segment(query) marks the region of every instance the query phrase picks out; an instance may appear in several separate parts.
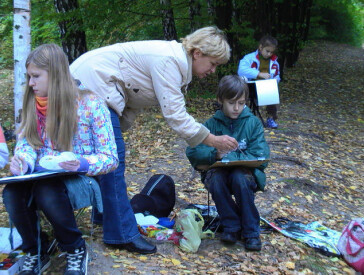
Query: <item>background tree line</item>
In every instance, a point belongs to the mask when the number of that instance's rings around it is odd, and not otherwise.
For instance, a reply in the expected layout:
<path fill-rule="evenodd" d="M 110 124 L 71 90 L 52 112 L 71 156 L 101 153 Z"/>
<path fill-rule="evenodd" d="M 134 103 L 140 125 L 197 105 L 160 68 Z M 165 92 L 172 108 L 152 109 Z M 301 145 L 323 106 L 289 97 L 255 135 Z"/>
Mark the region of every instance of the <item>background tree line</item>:
<path fill-rule="evenodd" d="M 265 34 L 270 34 L 277 38 L 279 42 L 278 54 L 281 68 L 293 66 L 299 57 L 299 53 L 307 39 L 327 39 L 359 46 L 363 43 L 364 34 L 363 27 L 364 9 L 362 0 L 215 0 L 107 0 L 103 1 L 95 0 L 31 0 L 31 24 L 32 48 L 44 43 L 54 42 L 62 46 L 71 62 L 85 51 L 114 43 L 134 40 L 165 39 L 170 40 L 182 37 L 198 28 L 209 25 L 215 25 L 226 32 L 230 44 L 232 48 L 232 58 L 228 64 L 220 68 L 220 74 L 232 73 L 236 72 L 239 60 L 246 54 L 256 49 L 258 39 Z M 12 0 L 0 0 L 0 67 L 11 67 L 13 62 L 12 30 L 13 10 Z"/>

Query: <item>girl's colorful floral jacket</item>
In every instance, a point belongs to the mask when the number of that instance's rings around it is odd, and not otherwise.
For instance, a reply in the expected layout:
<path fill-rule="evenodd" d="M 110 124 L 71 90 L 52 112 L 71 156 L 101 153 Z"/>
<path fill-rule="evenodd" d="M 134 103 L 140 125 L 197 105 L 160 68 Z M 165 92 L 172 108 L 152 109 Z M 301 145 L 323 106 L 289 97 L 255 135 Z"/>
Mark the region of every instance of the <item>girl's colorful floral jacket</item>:
<path fill-rule="evenodd" d="M 95 95 L 90 94 L 82 97 L 78 103 L 78 128 L 73 139 L 73 152 L 76 156 L 87 160 L 88 164 L 87 176 L 93 176 L 101 174 L 105 174 L 115 169 L 118 165 L 118 159 L 116 145 L 111 122 L 109 110 L 102 100 Z M 25 138 L 20 138 L 17 143 L 14 154 L 24 157 L 29 166 L 28 173 L 34 172 L 35 167 L 39 165 L 39 161 L 43 156 L 50 155 L 59 155 L 61 152 L 52 149 L 52 145 L 49 139 L 43 138 L 44 146 L 35 149 L 30 146 Z"/>

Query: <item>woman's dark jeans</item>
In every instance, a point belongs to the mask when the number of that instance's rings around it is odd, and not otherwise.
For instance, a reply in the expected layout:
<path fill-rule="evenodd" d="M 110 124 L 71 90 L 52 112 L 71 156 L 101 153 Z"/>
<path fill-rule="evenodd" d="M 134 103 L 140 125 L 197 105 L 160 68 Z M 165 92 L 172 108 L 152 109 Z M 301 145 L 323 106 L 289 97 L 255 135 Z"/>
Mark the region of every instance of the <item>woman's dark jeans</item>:
<path fill-rule="evenodd" d="M 221 220 L 221 223 L 224 229 L 224 232 L 237 232 L 241 231 L 244 238 L 260 237 L 260 219 L 258 211 L 254 203 L 254 193 L 257 187 L 257 186 L 253 177 L 247 170 L 240 168 L 217 168 L 208 171 L 204 180 L 205 185 L 211 193 Z M 232 194 L 235 198 L 235 202 L 232 196 Z"/>
<path fill-rule="evenodd" d="M 119 165 L 116 170 L 104 175 L 98 176 L 98 182 L 99 182 L 102 195 L 103 205 L 103 214 L 97 213 L 95 208 L 93 212 L 93 222 L 103 224 L 103 239 L 106 244 L 118 244 L 127 243 L 140 236 L 134 214 L 128 198 L 126 185 L 124 176 L 125 168 L 125 145 L 122 134 L 118 115 L 115 111 L 109 108 L 116 142 L 119 160 Z"/>
<path fill-rule="evenodd" d="M 66 188 L 61 178 L 54 177 L 37 181 L 29 181 L 9 184 L 4 187 L 3 194 L 3 199 L 7 212 L 9 213 L 10 219 L 14 224 L 23 240 L 22 246 L 22 250 L 27 253 L 37 253 L 38 238 L 37 221 L 37 209 L 41 210 L 51 224 L 56 238 L 62 251 L 71 251 L 85 244 L 80 231 L 77 226 L 73 210 L 68 197 Z M 29 203 L 32 196 L 32 200 L 29 206 Z"/>

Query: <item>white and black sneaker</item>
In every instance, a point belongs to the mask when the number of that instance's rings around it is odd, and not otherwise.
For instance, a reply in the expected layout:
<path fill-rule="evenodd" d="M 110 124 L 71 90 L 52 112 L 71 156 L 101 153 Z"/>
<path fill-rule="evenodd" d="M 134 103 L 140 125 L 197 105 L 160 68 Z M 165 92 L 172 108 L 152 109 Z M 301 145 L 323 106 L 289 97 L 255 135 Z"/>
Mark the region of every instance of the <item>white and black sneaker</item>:
<path fill-rule="evenodd" d="M 39 269 L 38 259 L 38 255 L 36 254 L 32 254 L 28 253 L 25 257 L 21 270 L 18 274 L 21 275 L 36 275 L 40 274 L 47 269 L 50 265 L 50 258 L 48 254 L 41 255 L 40 260 L 40 267 Z"/>
<path fill-rule="evenodd" d="M 66 255 L 67 261 L 67 265 L 65 270 L 64 275 L 87 275 L 88 255 L 85 245 L 71 252 L 67 252 Z"/>

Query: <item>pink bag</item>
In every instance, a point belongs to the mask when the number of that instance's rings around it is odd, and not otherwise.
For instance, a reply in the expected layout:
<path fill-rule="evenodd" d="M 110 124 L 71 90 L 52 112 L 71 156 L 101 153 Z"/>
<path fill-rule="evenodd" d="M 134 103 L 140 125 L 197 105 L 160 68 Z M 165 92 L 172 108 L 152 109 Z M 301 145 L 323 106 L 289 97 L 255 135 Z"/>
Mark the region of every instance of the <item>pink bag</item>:
<path fill-rule="evenodd" d="M 348 223 L 343 230 L 337 246 L 338 249 L 341 253 L 346 262 L 357 271 L 364 274 L 364 218 L 356 218 Z"/>

